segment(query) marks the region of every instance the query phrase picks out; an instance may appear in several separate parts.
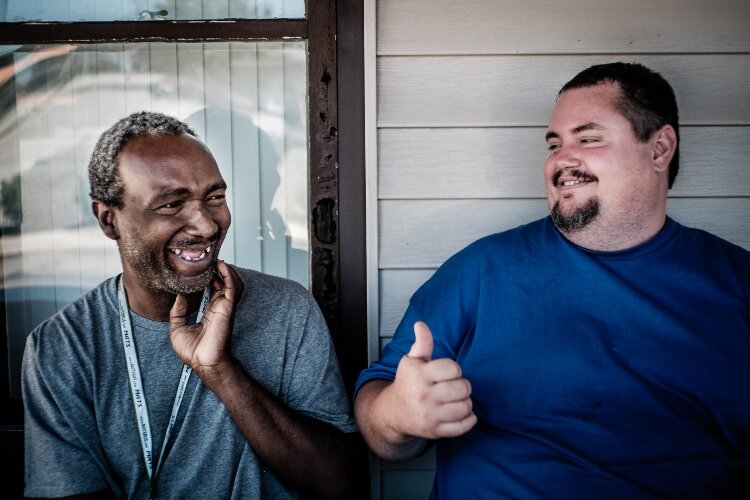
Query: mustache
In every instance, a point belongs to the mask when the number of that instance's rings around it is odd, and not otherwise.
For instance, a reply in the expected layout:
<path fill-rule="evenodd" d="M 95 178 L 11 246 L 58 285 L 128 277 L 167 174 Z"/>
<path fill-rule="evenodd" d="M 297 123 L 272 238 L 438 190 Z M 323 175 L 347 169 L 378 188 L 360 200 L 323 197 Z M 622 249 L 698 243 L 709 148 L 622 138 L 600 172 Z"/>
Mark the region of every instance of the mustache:
<path fill-rule="evenodd" d="M 201 245 L 205 245 L 207 246 L 212 245 L 218 241 L 221 236 L 221 230 L 218 230 L 215 234 L 208 238 L 186 238 L 178 240 L 174 240 L 171 244 L 173 246 L 180 247 L 184 247 Z"/>
<path fill-rule="evenodd" d="M 599 180 L 595 175 L 588 174 L 588 173 L 578 169 L 573 169 L 571 170 L 567 170 L 568 174 L 586 182 L 594 182 Z M 552 176 L 552 181 L 554 186 L 558 186 L 560 177 L 565 173 L 565 170 L 559 170 Z"/>

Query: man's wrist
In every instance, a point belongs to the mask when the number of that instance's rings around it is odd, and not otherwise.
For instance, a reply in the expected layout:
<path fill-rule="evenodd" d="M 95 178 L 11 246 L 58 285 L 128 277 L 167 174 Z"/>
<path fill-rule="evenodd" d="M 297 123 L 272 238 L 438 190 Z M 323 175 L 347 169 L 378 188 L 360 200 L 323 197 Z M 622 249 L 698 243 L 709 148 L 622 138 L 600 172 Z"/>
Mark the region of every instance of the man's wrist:
<path fill-rule="evenodd" d="M 215 392 L 222 387 L 228 384 L 232 384 L 243 370 L 235 358 L 229 356 L 215 365 L 204 365 L 194 369 L 195 373 L 208 388 Z"/>

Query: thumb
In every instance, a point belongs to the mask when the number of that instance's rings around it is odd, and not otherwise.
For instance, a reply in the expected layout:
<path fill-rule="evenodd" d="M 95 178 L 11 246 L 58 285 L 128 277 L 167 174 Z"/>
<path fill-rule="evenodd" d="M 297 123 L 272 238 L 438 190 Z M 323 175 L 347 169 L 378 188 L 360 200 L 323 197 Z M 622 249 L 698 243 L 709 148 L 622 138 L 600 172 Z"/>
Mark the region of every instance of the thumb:
<path fill-rule="evenodd" d="M 170 326 L 170 332 L 173 332 L 179 328 L 186 325 L 187 321 L 187 298 L 181 294 L 177 294 L 174 304 L 170 311 L 170 316 L 169 320 Z"/>
<path fill-rule="evenodd" d="M 430 361 L 432 357 L 433 347 L 433 336 L 427 324 L 421 321 L 417 321 L 414 325 L 415 341 L 407 355 L 408 356 L 414 358 L 420 358 L 426 361 Z"/>

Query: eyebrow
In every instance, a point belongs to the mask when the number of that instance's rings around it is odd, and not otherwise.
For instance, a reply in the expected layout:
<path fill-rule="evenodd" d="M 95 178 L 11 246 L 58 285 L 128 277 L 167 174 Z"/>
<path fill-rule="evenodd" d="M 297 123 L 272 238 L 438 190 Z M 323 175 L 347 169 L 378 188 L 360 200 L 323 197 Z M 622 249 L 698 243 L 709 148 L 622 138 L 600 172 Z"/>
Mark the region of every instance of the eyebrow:
<path fill-rule="evenodd" d="M 589 122 L 572 129 L 572 134 L 577 134 L 584 131 L 593 130 L 603 130 L 606 128 L 601 125 L 594 122 Z"/>
<path fill-rule="evenodd" d="M 153 197 L 151 201 L 154 202 L 158 201 L 162 199 L 174 196 L 184 196 L 190 194 L 190 189 L 183 187 L 179 187 L 177 188 L 167 188 L 160 191 Z M 210 193 L 214 191 L 227 188 L 227 184 L 223 181 L 219 181 L 212 184 L 205 190 L 205 193 Z"/>
<path fill-rule="evenodd" d="M 583 124 L 576 127 L 571 130 L 572 134 L 577 134 L 585 131 L 592 130 L 603 130 L 606 128 L 598 123 L 592 122 L 587 123 Z M 558 133 L 553 131 L 548 131 L 545 136 L 545 140 L 549 140 L 553 138 L 558 138 L 560 137 Z"/>

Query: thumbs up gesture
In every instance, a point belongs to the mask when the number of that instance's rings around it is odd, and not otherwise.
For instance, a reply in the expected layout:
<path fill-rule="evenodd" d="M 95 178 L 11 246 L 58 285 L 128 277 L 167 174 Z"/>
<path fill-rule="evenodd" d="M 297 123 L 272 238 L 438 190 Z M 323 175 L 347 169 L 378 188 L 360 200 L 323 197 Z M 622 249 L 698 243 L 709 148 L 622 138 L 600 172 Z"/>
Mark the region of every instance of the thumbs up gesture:
<path fill-rule="evenodd" d="M 395 378 L 389 389 L 396 404 L 392 406 L 395 427 L 402 433 L 410 436 L 429 439 L 459 436 L 469 431 L 478 421 L 472 410 L 471 386 L 468 380 L 462 377 L 461 367 L 450 358 L 432 360 L 433 346 L 433 337 L 428 325 L 421 321 L 414 324 L 415 341 L 407 355 L 403 357 L 398 366 Z"/>

